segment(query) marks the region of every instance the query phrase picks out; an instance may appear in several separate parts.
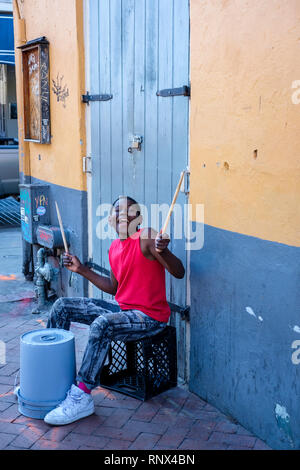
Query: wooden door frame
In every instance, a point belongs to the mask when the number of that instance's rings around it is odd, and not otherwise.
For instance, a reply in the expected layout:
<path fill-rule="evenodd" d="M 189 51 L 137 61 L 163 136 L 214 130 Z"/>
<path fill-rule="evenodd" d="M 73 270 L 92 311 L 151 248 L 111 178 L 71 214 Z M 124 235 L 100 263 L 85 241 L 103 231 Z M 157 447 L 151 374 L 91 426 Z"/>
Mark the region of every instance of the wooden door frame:
<path fill-rule="evenodd" d="M 91 89 L 90 86 L 91 82 L 90 65 L 90 2 L 84 2 L 83 9 L 84 37 L 85 68 L 85 88 L 84 92 Z M 92 216 L 93 218 L 92 209 L 92 173 L 86 173 L 87 193 L 87 207 L 88 215 L 87 213 L 88 228 L 87 226 L 88 234 L 88 257 L 92 259 L 93 247 L 93 236 Z M 85 116 L 86 138 L 86 156 L 91 156 L 91 150 L 92 146 L 91 137 L 91 106 L 85 106 Z M 88 297 L 92 297 L 93 285 L 88 281 Z"/>
<path fill-rule="evenodd" d="M 90 33 L 90 0 L 84 3 L 83 19 L 84 25 L 85 68 L 85 92 L 91 89 L 91 81 L 90 58 L 91 54 Z M 93 258 L 93 216 L 92 193 L 92 181 L 93 177 L 91 173 L 86 173 L 87 188 L 88 214 L 88 257 Z M 91 156 L 92 151 L 91 128 L 91 120 L 92 106 L 85 105 L 86 143 L 86 155 Z M 191 252 L 186 252 L 186 274 L 185 278 L 186 286 L 186 305 L 191 305 L 190 272 L 190 264 Z M 190 323 L 186 321 L 186 381 L 189 382 L 190 370 Z M 188 121 L 189 129 L 187 147 L 187 168 L 190 169 L 190 106 L 189 104 L 188 114 L 189 112 Z M 93 286 L 89 281 L 88 286 L 88 296 L 93 298 Z M 187 235 L 189 232 L 189 216 L 186 219 L 187 228 L 186 226 Z M 187 205 L 189 202 L 189 193 L 186 199 Z M 190 4 L 189 6 L 189 21 L 190 19 Z M 190 80 L 190 67 L 189 69 L 189 82 Z M 189 42 L 189 54 L 190 52 L 190 40 Z M 189 33 L 190 31 L 190 23 L 189 25 Z M 190 63 L 190 55 L 189 57 L 189 65 Z"/>

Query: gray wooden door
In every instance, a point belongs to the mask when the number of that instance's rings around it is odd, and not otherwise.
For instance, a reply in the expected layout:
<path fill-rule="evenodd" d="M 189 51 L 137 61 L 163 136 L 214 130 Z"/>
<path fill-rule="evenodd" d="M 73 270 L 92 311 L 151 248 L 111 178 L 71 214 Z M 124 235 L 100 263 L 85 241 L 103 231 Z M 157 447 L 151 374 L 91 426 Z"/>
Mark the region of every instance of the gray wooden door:
<path fill-rule="evenodd" d="M 94 262 L 109 270 L 108 251 L 111 240 L 103 238 L 105 214 L 101 204 L 110 203 L 122 194 L 131 196 L 146 207 L 150 217 L 152 204 L 170 204 L 182 170 L 188 166 L 188 136 L 189 98 L 185 96 L 157 97 L 157 91 L 189 85 L 189 0 L 90 0 L 89 7 L 90 75 L 90 94 L 113 95 L 111 100 L 91 102 L 92 209 L 93 238 L 92 245 Z M 167 275 L 167 299 L 179 305 L 186 305 L 186 280 L 177 280 Z M 178 353 L 179 375 L 184 378 L 186 365 L 185 346 L 185 325 L 178 315 L 173 315 L 170 323 L 176 324 L 180 346 Z M 186 264 L 185 236 L 180 239 L 173 240 L 170 248 Z M 142 137 L 141 151 L 128 152 L 134 134 Z M 177 202 L 181 205 L 183 214 L 187 196 L 181 192 Z M 173 236 L 173 219 L 168 231 Z M 92 295 L 101 296 L 100 292 L 95 289 Z M 149 217 L 148 224 L 155 225 Z"/>

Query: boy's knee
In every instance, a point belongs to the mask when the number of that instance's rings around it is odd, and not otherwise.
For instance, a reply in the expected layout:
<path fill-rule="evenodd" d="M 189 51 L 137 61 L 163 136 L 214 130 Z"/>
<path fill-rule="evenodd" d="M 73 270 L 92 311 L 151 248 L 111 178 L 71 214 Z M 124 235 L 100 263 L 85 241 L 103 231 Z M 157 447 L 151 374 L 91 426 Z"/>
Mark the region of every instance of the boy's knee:
<path fill-rule="evenodd" d="M 54 303 L 51 310 L 57 312 L 61 311 L 64 307 L 64 299 L 63 297 L 58 299 L 54 302 Z"/>
<path fill-rule="evenodd" d="M 108 321 L 105 317 L 101 316 L 99 316 L 93 321 L 90 327 L 90 334 L 94 336 L 99 336 L 104 333 L 110 331 L 110 325 Z"/>
<path fill-rule="evenodd" d="M 56 323 L 59 317 L 62 316 L 62 315 L 64 311 L 64 298 L 60 298 L 56 300 L 52 306 L 48 316 L 50 322 L 51 322 L 52 325 L 54 321 Z"/>
<path fill-rule="evenodd" d="M 57 299 L 52 306 L 48 316 L 47 328 L 60 328 L 69 329 L 70 322 L 68 318 L 68 313 L 65 309 L 66 302 L 65 301 L 66 298 L 62 297 L 62 298 Z"/>

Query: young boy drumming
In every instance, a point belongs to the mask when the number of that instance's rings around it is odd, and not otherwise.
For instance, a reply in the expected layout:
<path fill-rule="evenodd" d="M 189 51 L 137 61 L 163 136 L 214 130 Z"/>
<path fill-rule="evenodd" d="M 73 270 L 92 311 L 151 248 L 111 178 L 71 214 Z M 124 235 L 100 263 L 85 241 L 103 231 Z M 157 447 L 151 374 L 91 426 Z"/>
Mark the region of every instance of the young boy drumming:
<path fill-rule="evenodd" d="M 118 238 L 113 241 L 109 250 L 110 277 L 101 276 L 82 264 L 76 256 L 66 253 L 63 258 L 64 265 L 67 269 L 83 276 L 104 292 L 115 296 L 115 301 L 87 298 L 61 298 L 56 301 L 50 311 L 47 328 L 62 328 L 68 330 L 72 321 L 90 325 L 89 337 L 80 369 L 77 375 L 77 386 L 73 384 L 64 401 L 44 417 L 45 422 L 54 425 L 65 425 L 92 414 L 95 410 L 91 390 L 99 385 L 99 377 L 112 340 L 117 341 L 137 340 L 143 337 L 156 334 L 164 329 L 170 316 L 170 309 L 166 299 L 165 268 L 176 278 L 184 278 L 185 271 L 181 262 L 168 248 L 170 239 L 151 229 L 139 229 L 142 219 L 139 206 L 134 199 L 121 195 L 113 204 L 109 222 L 116 230 Z"/>

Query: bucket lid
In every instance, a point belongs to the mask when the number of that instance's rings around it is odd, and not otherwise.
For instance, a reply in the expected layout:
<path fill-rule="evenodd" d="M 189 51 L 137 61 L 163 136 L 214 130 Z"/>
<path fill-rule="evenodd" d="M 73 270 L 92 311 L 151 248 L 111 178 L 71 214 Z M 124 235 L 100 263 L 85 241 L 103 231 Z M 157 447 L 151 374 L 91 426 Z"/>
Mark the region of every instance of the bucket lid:
<path fill-rule="evenodd" d="M 43 328 L 45 329 L 35 330 L 25 333 L 21 337 L 21 342 L 32 345 L 43 345 L 48 346 L 54 344 L 60 344 L 71 340 L 74 338 L 74 334 L 71 332 L 63 329 L 51 328 Z"/>

